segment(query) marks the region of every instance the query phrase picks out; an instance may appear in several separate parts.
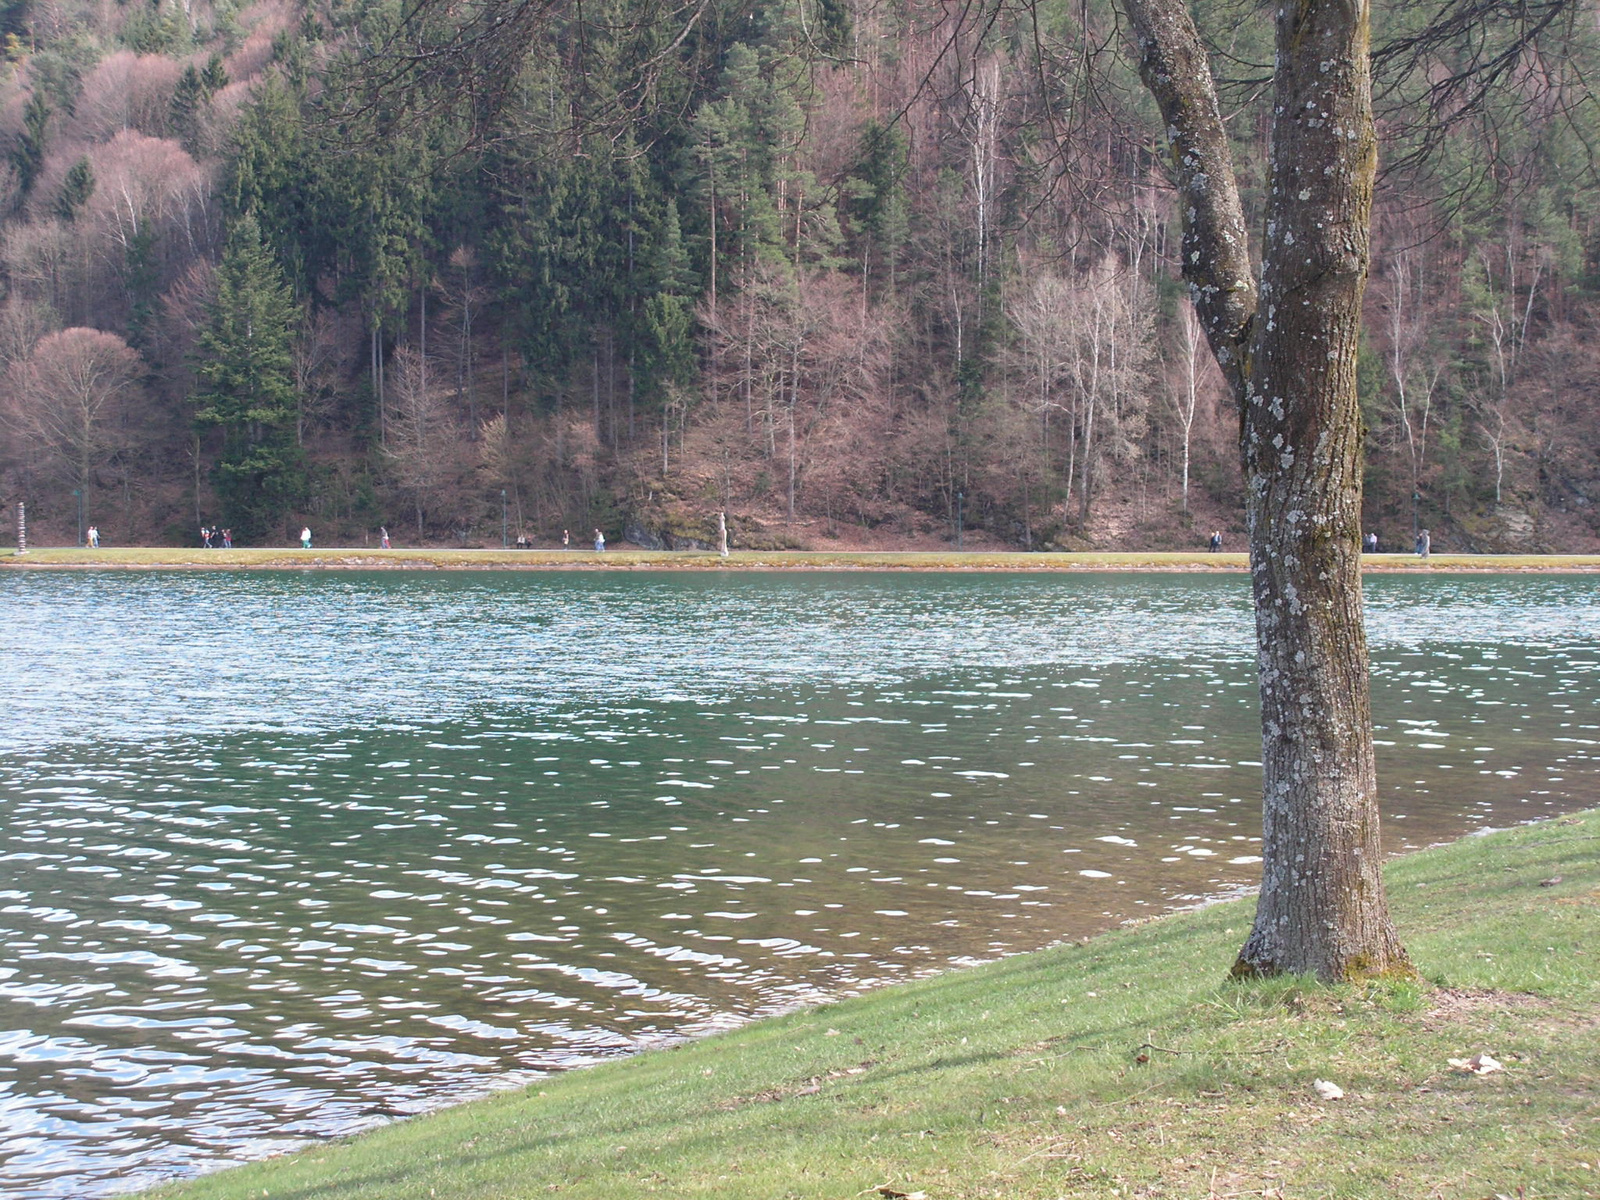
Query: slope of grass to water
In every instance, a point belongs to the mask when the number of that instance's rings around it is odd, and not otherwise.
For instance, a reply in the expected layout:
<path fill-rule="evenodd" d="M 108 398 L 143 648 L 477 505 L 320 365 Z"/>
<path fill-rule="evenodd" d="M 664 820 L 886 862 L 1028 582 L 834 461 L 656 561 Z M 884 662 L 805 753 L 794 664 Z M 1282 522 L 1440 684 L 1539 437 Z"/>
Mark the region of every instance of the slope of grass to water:
<path fill-rule="evenodd" d="M 543 569 L 928 570 L 1043 571 L 1064 570 L 1243 571 L 1249 564 L 1244 553 L 1167 552 L 1050 553 L 931 551 L 881 552 L 811 551 L 735 551 L 724 559 L 713 551 L 567 550 L 399 549 L 386 551 L 361 548 L 243 548 L 229 549 L 134 547 L 98 549 L 36 548 L 23 555 L 0 556 L 0 565 L 33 568 L 400 569 L 426 570 Z M 1362 558 L 1368 571 L 1600 571 L 1600 555 L 1436 555 L 1424 560 L 1412 555 L 1382 554 Z"/>
<path fill-rule="evenodd" d="M 547 1195 L 608 1200 L 633 1197 L 830 1198 L 925 1193 L 927 1199 L 1081 1197 L 1600 1197 L 1600 812 L 1460 841 L 1393 862 L 1388 873 L 1393 906 L 1424 983 L 1320 989 L 1285 980 L 1235 985 L 1222 979 L 1251 917 L 1250 901 L 1212 906 L 1070 945 L 905 985 L 542 1082 L 536 1086 L 151 1194 L 188 1200 L 258 1197 L 504 1200 Z M 1505 1069 L 1477 1076 L 1449 1063 L 1488 1052 Z M 1344 1098 L 1324 1101 L 1312 1088 L 1318 1078 L 1339 1084 Z"/>

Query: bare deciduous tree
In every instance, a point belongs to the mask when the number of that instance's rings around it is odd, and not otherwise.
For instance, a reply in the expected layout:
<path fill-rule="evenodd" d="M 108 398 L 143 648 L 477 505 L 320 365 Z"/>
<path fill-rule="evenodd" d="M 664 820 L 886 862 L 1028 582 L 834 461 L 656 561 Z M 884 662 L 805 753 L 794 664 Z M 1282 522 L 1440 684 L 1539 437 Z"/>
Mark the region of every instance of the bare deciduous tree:
<path fill-rule="evenodd" d="M 1518 425 L 1512 414 L 1512 401 L 1529 339 L 1531 319 L 1546 264 L 1544 253 L 1533 253 L 1531 266 L 1523 264 L 1516 239 L 1509 232 L 1503 246 L 1483 245 L 1471 268 L 1478 277 L 1476 290 L 1478 302 L 1469 313 L 1484 337 L 1487 378 L 1467 402 L 1476 415 L 1481 434 L 1490 447 L 1494 470 L 1496 506 L 1502 503 L 1511 439 Z"/>
<path fill-rule="evenodd" d="M 976 221 L 975 274 L 980 294 L 988 280 L 990 254 L 997 195 L 997 170 L 1003 98 L 1000 92 L 1001 64 L 996 56 L 990 55 L 974 65 L 960 90 L 965 110 L 960 114 L 959 127 L 968 151 L 969 169 L 967 176 Z"/>
<path fill-rule="evenodd" d="M 1181 433 L 1181 511 L 1189 512 L 1189 496 L 1192 440 L 1203 384 L 1205 362 L 1202 356 L 1204 339 L 1198 318 L 1191 306 L 1182 306 L 1178 319 L 1174 387 L 1168 392 L 1169 402 Z"/>
<path fill-rule="evenodd" d="M 72 312 L 65 305 L 76 266 L 71 234 L 56 220 L 11 224 L 0 241 L 0 259 L 4 264 L 14 295 L 20 295 L 70 317 Z"/>
<path fill-rule="evenodd" d="M 133 130 L 157 138 L 166 134 L 172 94 L 183 68 L 179 61 L 159 54 L 143 55 L 122 49 L 104 57 L 85 78 L 71 115 L 70 131 L 78 137 L 95 142 L 104 141 L 125 130 Z"/>
<path fill-rule="evenodd" d="M 397 485 L 412 500 L 419 540 L 425 536 L 425 518 L 428 504 L 449 476 L 451 450 L 458 440 L 447 402 L 437 390 L 429 387 L 425 359 L 415 348 L 403 347 L 396 350 L 390 362 L 391 384 L 384 397 L 387 442 L 383 450 Z"/>
<path fill-rule="evenodd" d="M 1377 290 L 1381 304 L 1383 332 L 1386 338 L 1385 361 L 1391 387 L 1391 413 L 1399 440 L 1407 452 L 1413 527 L 1418 527 L 1418 507 L 1427 452 L 1434 396 L 1446 368 L 1446 359 L 1431 346 L 1425 276 L 1417 249 L 1405 247 L 1390 254 Z"/>
<path fill-rule="evenodd" d="M 1127 459 L 1144 428 L 1147 390 L 1152 353 L 1153 316 L 1147 291 L 1139 277 L 1108 257 L 1073 281 L 1043 269 L 1036 270 L 1031 284 L 1007 308 L 1018 335 L 1016 356 L 1030 404 L 1038 416 L 1042 447 L 1048 460 L 1051 416 L 1058 411 L 1066 415 L 1066 449 L 1065 492 L 1078 494 L 1078 521 L 1086 524 L 1091 512 L 1101 461 Z"/>
<path fill-rule="evenodd" d="M 882 404 L 888 367 L 888 335 L 881 316 L 863 317 L 854 289 L 842 276 L 824 271 L 795 274 L 768 264 L 760 264 L 742 276 L 739 292 L 716 307 L 703 305 L 698 315 L 713 337 L 714 359 L 723 368 L 714 382 L 720 393 L 747 405 L 766 456 L 785 463 L 787 520 L 792 523 L 803 476 L 836 451 L 849 459 L 850 427 Z M 827 469 L 827 494 L 838 494 L 851 465 L 831 464 Z"/>
<path fill-rule="evenodd" d="M 1017 333 L 1011 365 L 1018 376 L 1024 405 L 1037 417 L 1041 446 L 1048 461 L 1052 417 L 1058 412 L 1068 411 L 1068 441 L 1072 443 L 1073 415 L 1070 407 L 1076 395 L 1071 386 L 1071 370 L 1074 358 L 1071 333 L 1075 303 L 1070 285 L 1057 273 L 1047 269 L 1035 269 L 1027 286 L 1006 304 L 1006 313 Z M 1069 464 L 1066 487 L 1070 493 L 1073 467 Z"/>
<path fill-rule="evenodd" d="M 477 412 L 475 383 L 474 323 L 489 293 L 479 279 L 476 253 L 469 247 L 461 246 L 452 251 L 448 259 L 449 270 L 436 284 L 446 303 L 445 318 L 453 336 L 446 352 L 453 371 L 457 404 L 465 403 L 469 424 L 476 428 L 479 424 Z"/>
<path fill-rule="evenodd" d="M 6 376 L 5 421 L 44 465 L 84 494 L 86 506 L 96 472 L 137 442 L 137 412 L 143 361 L 118 335 L 77 326 L 41 338 L 28 357 L 13 363 Z"/>
<path fill-rule="evenodd" d="M 8 368 L 27 359 L 44 336 L 55 331 L 59 324 L 54 314 L 48 307 L 25 300 L 14 293 L 0 304 L 0 367 Z"/>
<path fill-rule="evenodd" d="M 1083 278 L 1076 325 L 1074 376 L 1077 385 L 1081 455 L 1078 520 L 1081 527 L 1088 524 L 1099 480 L 1099 469 L 1106 460 L 1123 461 L 1130 457 L 1145 427 L 1146 394 L 1152 353 L 1153 316 L 1146 287 L 1136 272 L 1125 270 L 1108 256 Z"/>
<path fill-rule="evenodd" d="M 89 156 L 97 185 L 85 208 L 93 229 L 105 236 L 110 268 L 120 270 L 142 232 L 174 233 L 192 252 L 208 247 L 207 216 L 212 203 L 210 172 L 195 162 L 179 143 L 124 129 L 103 145 L 95 147 Z"/>
<path fill-rule="evenodd" d="M 297 444 L 304 445 L 306 426 L 324 419 L 334 404 L 341 344 L 336 316 L 329 310 L 309 307 L 304 315 L 299 335 L 294 344 L 294 364 L 296 403 L 295 428 Z"/>

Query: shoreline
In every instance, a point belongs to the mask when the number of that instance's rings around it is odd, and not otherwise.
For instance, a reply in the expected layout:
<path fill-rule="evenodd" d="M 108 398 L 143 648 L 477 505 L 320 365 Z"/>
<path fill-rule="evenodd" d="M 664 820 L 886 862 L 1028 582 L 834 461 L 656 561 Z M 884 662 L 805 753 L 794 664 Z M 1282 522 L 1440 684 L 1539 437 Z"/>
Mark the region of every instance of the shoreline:
<path fill-rule="evenodd" d="M 321 550 L 245 548 L 224 549 L 138 547 L 90 549 L 45 547 L 0 556 L 0 568 L 19 570 L 363 570 L 462 571 L 619 570 L 692 571 L 925 571 L 1042 573 L 1063 572 L 1165 572 L 1246 573 L 1249 557 L 1243 552 L 1101 552 L 871 551 L 732 551 L 725 559 L 712 550 L 535 550 L 330 548 Z M 1363 573 L 1600 573 L 1600 555 L 1493 555 L 1437 554 L 1425 559 L 1398 553 L 1361 556 Z"/>
<path fill-rule="evenodd" d="M 193 1179 L 164 1181 L 132 1195 L 237 1200 L 260 1195 L 305 1200 L 515 1200 L 541 1190 L 585 1200 L 649 1192 L 743 1200 L 782 1194 L 805 1200 L 874 1193 L 908 1195 L 933 1182 L 939 1196 L 1009 1195 L 1028 1200 L 1187 1193 L 1224 1173 L 1229 1194 L 1482 1194 L 1487 1190 L 1593 1196 L 1593 1156 L 1565 1138 L 1584 1113 L 1597 1061 L 1584 1047 L 1600 977 L 1583 952 L 1600 876 L 1585 844 L 1600 837 L 1600 810 L 1590 808 L 1503 829 L 1485 829 L 1389 859 L 1384 875 L 1422 981 L 1309 989 L 1296 980 L 1228 982 L 1223 969 L 1249 919 L 1237 896 L 1114 927 L 1097 935 L 769 1016 L 724 1032 L 622 1057 Z M 1489 1084 L 1454 1065 L 1469 1050 L 1492 1051 L 1504 1068 Z M 1340 1080 L 1350 1096 L 1338 1105 L 1319 1100 L 1312 1081 L 1323 1076 Z M 1458 1171 L 1463 1139 L 1476 1148 L 1470 1183 Z"/>

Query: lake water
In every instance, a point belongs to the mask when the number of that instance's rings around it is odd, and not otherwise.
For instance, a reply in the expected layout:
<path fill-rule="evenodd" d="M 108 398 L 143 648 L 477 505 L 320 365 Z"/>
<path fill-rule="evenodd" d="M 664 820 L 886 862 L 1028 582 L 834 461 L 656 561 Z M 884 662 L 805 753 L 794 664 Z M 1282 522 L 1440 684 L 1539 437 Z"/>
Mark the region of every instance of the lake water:
<path fill-rule="evenodd" d="M 1253 884 L 1258 871 L 1259 749 L 1247 587 L 1243 576 L 551 573 L 6 573 L 0 576 L 0 626 L 10 658 L 0 692 L 0 1187 L 21 1200 L 103 1195 L 357 1129 L 569 1067 L 897 979 L 1039 946 Z M 1368 601 L 1386 836 L 1396 850 L 1600 802 L 1600 597 L 1593 576 L 1369 578 Z"/>

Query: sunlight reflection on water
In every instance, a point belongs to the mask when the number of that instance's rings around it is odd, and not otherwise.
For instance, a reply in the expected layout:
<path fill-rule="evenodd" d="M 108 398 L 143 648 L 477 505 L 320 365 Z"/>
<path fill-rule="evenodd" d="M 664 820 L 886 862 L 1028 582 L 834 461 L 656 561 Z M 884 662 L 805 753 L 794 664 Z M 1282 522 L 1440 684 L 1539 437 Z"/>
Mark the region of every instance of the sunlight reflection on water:
<path fill-rule="evenodd" d="M 597 1059 L 895 979 L 1042 945 L 1253 882 L 1257 836 L 1257 731 L 1248 600 L 1242 578 L 1181 576 L 66 574 L 0 575 L 0 614 L 21 668 L 1 677 L 0 785 L 7 800 L 0 821 L 0 1180 L 28 1200 L 102 1194 L 368 1125 Z M 1472 577 L 1368 582 L 1381 777 L 1396 848 L 1594 802 L 1598 608 L 1588 579 Z"/>

